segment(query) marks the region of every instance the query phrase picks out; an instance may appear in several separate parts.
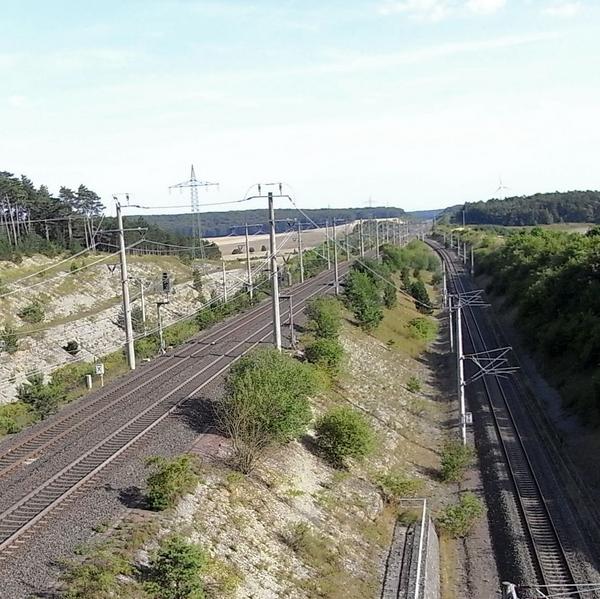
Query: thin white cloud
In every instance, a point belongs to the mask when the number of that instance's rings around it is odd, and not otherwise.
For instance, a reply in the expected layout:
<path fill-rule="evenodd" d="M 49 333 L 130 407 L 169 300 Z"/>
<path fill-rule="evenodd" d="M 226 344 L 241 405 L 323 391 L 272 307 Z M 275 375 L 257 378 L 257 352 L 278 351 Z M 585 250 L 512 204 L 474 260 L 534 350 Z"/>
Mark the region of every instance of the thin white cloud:
<path fill-rule="evenodd" d="M 466 8 L 470 11 L 477 14 L 491 14 L 496 12 L 502 9 L 506 4 L 506 0 L 469 0 L 466 4 Z"/>
<path fill-rule="evenodd" d="M 402 14 L 420 20 L 435 22 L 440 21 L 452 16 L 465 15 L 489 15 L 501 10 L 506 4 L 506 0 L 385 0 L 378 8 L 378 12 L 383 15 Z"/>
<path fill-rule="evenodd" d="M 556 39 L 562 36 L 557 32 L 543 32 L 524 35 L 505 36 L 493 39 L 478 41 L 449 43 L 431 46 L 420 49 L 394 53 L 361 55 L 350 59 L 318 66 L 317 70 L 324 72 L 353 72 L 363 70 L 385 69 L 406 64 L 413 64 L 459 54 L 475 53 L 487 50 L 501 49 L 538 43 Z"/>
<path fill-rule="evenodd" d="M 568 1 L 566 2 L 561 2 L 545 7 L 542 11 L 542 13 L 548 16 L 560 18 L 570 18 L 575 16 L 580 13 L 583 6 L 581 2 L 577 1 Z"/>

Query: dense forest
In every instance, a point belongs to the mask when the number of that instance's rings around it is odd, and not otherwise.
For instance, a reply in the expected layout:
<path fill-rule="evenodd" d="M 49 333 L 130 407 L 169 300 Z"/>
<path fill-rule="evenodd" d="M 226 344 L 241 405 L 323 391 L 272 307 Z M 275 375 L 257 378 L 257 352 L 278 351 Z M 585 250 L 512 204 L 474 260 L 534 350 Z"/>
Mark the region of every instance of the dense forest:
<path fill-rule="evenodd" d="M 572 222 L 600 223 L 600 191 L 570 191 L 568 192 L 542 193 L 529 196 L 521 196 L 470 203 L 446 209 L 441 217 L 451 223 L 462 224 L 464 207 L 465 224 L 482 224 L 512 226 L 532 226 L 546 224 Z"/>
<path fill-rule="evenodd" d="M 267 231 L 268 215 L 266 209 L 213 212 L 201 213 L 203 237 L 212 237 L 244 234 L 244 222 L 254 226 L 251 232 L 255 232 L 262 226 L 265 232 Z M 319 225 L 323 224 L 327 218 L 331 222 L 334 217 L 340 221 L 374 218 L 406 218 L 406 213 L 401 208 L 372 207 L 374 208 L 322 209 L 309 209 L 304 211 L 307 216 Z M 187 235 L 192 235 L 193 221 L 193 214 L 178 214 L 174 215 L 154 215 L 144 216 L 146 221 L 157 225 L 165 230 Z M 310 221 L 295 209 L 278 209 L 276 218 L 281 221 L 276 224 L 277 232 L 283 232 L 287 230 L 289 225 L 286 221 L 293 222 L 298 219 L 304 222 Z"/>
<path fill-rule="evenodd" d="M 564 399 L 588 422 L 600 426 L 600 226 L 583 235 L 551 231 L 537 227 L 529 231 L 522 231 L 505 238 L 505 242 L 495 249 L 483 249 L 478 252 L 479 271 L 491 276 L 489 291 L 504 295 L 508 305 L 518 307 L 518 322 L 526 340 L 542 359 L 547 373 L 562 392 Z"/>
<path fill-rule="evenodd" d="M 82 184 L 75 190 L 62 186 L 57 196 L 50 194 L 46 186 L 35 187 L 31 180 L 24 176 L 18 178 L 7 172 L 0 171 L 0 259 L 18 261 L 25 255 L 40 253 L 52 256 L 65 250 L 76 252 L 85 248 L 102 251 L 114 251 L 117 242 L 116 219 L 103 214 L 104 207 L 99 196 Z M 126 241 L 128 245 L 139 241 L 138 249 L 159 251 L 163 244 L 177 245 L 186 247 L 192 245 L 192 237 L 166 231 L 156 225 L 145 221 L 142 217 L 126 217 L 124 221 L 126 229 L 139 229 L 126 232 Z M 204 240 L 205 252 L 208 257 L 217 257 L 219 252 L 215 245 Z"/>

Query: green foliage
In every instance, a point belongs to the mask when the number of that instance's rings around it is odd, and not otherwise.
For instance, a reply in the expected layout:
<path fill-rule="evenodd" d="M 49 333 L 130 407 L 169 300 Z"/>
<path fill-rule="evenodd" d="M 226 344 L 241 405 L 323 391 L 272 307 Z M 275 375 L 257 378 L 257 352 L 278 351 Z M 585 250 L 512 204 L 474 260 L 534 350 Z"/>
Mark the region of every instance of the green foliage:
<path fill-rule="evenodd" d="M 338 467 L 344 467 L 349 459 L 361 459 L 370 453 L 374 446 L 375 436 L 372 428 L 364 416 L 360 413 L 348 407 L 343 406 L 331 409 L 318 420 L 315 428 L 318 445 L 331 463 Z"/>
<path fill-rule="evenodd" d="M 43 321 L 45 317 L 45 313 L 43 305 L 38 301 L 36 300 L 25 306 L 17 312 L 17 316 L 22 319 L 22 320 L 31 324 L 39 323 Z"/>
<path fill-rule="evenodd" d="M 408 378 L 407 382 L 406 387 L 409 392 L 414 393 L 421 391 L 422 386 L 419 378 L 413 375 L 412 375 Z"/>
<path fill-rule="evenodd" d="M 474 452 L 472 448 L 464 445 L 461 442 L 453 441 L 446 444 L 442 450 L 441 461 L 441 477 L 444 482 L 459 482 L 463 477 L 466 470 L 474 461 Z"/>
<path fill-rule="evenodd" d="M 151 596 L 157 599 L 204 599 L 203 581 L 201 575 L 206 569 L 208 562 L 208 556 L 199 546 L 189 542 L 181 536 L 175 535 L 166 538 L 162 541 L 158 550 L 150 562 L 149 569 L 149 580 L 145 586 Z"/>
<path fill-rule="evenodd" d="M 341 305 L 337 299 L 329 297 L 321 297 L 312 300 L 308 303 L 304 311 L 308 319 L 307 328 L 312 331 L 318 337 L 333 339 L 337 338 L 341 329 L 342 323 L 342 314 Z"/>
<path fill-rule="evenodd" d="M 600 394 L 595 391 L 591 382 L 600 362 L 600 239 L 593 231 L 586 235 L 564 233 L 536 228 L 529 231 L 509 235 L 498 248 L 478 251 L 476 260 L 480 272 L 491 276 L 490 292 L 505 295 L 507 305 L 518 307 L 517 320 L 525 341 L 540 357 L 551 379 L 560 389 L 567 404 L 573 407 L 589 423 L 600 424 Z"/>
<path fill-rule="evenodd" d="M 27 424 L 31 421 L 33 416 L 29 407 L 20 401 L 0 405 L 0 434 L 11 434 L 19 432 Z"/>
<path fill-rule="evenodd" d="M 140 333 L 144 331 L 143 313 L 141 306 L 133 305 L 131 308 L 131 319 L 133 331 L 137 333 Z M 122 307 L 117 317 L 117 324 L 121 329 L 125 330 L 125 316 Z"/>
<path fill-rule="evenodd" d="M 218 415 L 223 429 L 232 439 L 234 454 L 234 465 L 243 472 L 250 472 L 256 461 L 268 447 L 295 439 L 305 432 L 311 419 L 311 411 L 308 397 L 316 392 L 318 387 L 317 378 L 312 367 L 298 362 L 289 356 L 272 349 L 254 351 L 240 359 L 231 369 L 227 379 L 225 397 L 218 403 Z"/>
<path fill-rule="evenodd" d="M 475 523 L 484 514 L 484 507 L 481 501 L 473 493 L 467 492 L 462 494 L 458 503 L 449 506 L 444 509 L 437 518 L 438 523 L 443 530 L 453 538 L 462 538 L 467 536 Z"/>
<path fill-rule="evenodd" d="M 368 274 L 353 269 L 349 274 L 346 280 L 345 293 L 349 306 L 357 320 L 360 326 L 366 330 L 372 330 L 377 327 L 383 318 L 383 312 L 380 303 L 379 291 L 377 285 Z"/>
<path fill-rule="evenodd" d="M 418 478 L 412 478 L 407 476 L 403 473 L 395 472 L 390 472 L 378 477 L 377 482 L 378 482 L 385 501 L 390 504 L 397 505 L 402 498 L 413 497 L 420 493 L 423 487 L 423 480 Z"/>
<path fill-rule="evenodd" d="M 438 326 L 436 321 L 425 317 L 420 317 L 411 320 L 408 324 L 409 332 L 412 337 L 430 342 L 436 338 Z"/>
<path fill-rule="evenodd" d="M 74 190 L 62 186 L 57 196 L 52 196 L 46 186 L 35 187 L 30 179 L 24 176 L 16 178 L 10 172 L 0 172 L 0 196 L 10 202 L 17 230 L 18 244 L 15 243 L 14 232 L 6 227 L 0 228 L 0 260 L 11 260 L 18 265 L 24 257 L 40 253 L 53 257 L 67 250 L 73 255 L 89 244 L 89 231 L 97 227 L 103 217 L 103 241 L 96 244 L 96 250 L 112 252 L 114 245 L 118 243 L 116 217 L 102 216 L 103 206 L 98 195 L 83 184 Z M 138 216 L 125 217 L 125 240 L 127 245 L 143 240 L 186 246 L 192 245 L 192 227 L 184 234 L 168 232 Z M 220 252 L 214 243 L 202 240 L 208 258 L 220 258 Z M 155 245 L 143 242 L 136 246 L 138 250 L 156 249 Z M 71 272 L 84 264 L 83 259 L 72 263 L 70 267 Z M 52 222 L 43 222 L 49 218 Z"/>
<path fill-rule="evenodd" d="M 397 301 L 397 291 L 395 285 L 392 283 L 388 283 L 384 285 L 383 302 L 386 308 L 391 309 L 396 305 Z"/>
<path fill-rule="evenodd" d="M 134 341 L 134 349 L 136 357 L 140 359 L 152 358 L 158 354 L 160 347 L 160 343 L 158 335 L 149 335 Z"/>
<path fill-rule="evenodd" d="M 15 330 L 11 325 L 5 325 L 1 334 L 0 335 L 0 340 L 2 340 L 4 344 L 4 351 L 10 354 L 14 354 L 18 350 L 19 340 Z"/>
<path fill-rule="evenodd" d="M 416 308 L 421 312 L 428 314 L 432 313 L 433 311 L 430 299 L 425 286 L 422 280 L 418 279 L 411 283 L 410 292 L 414 299 Z"/>
<path fill-rule="evenodd" d="M 32 408 L 36 415 L 43 420 L 49 415 L 57 410 L 59 404 L 65 400 L 66 398 L 63 388 L 54 382 L 44 383 L 42 374 L 33 374 L 28 377 L 26 382 L 19 386 L 17 392 L 17 396 L 20 401 Z"/>
<path fill-rule="evenodd" d="M 195 268 L 192 274 L 193 282 L 193 286 L 195 290 L 201 298 L 203 295 L 203 280 L 202 273 L 199 268 Z"/>
<path fill-rule="evenodd" d="M 153 470 L 146 480 L 147 489 L 146 498 L 151 509 L 162 510 L 173 507 L 183 495 L 192 491 L 198 483 L 199 479 L 196 470 L 196 465 L 191 456 L 183 455 L 168 459 L 157 456 L 149 459 L 147 463 Z"/>
<path fill-rule="evenodd" d="M 448 209 L 444 212 L 453 223 L 462 223 L 463 206 L 465 211 L 466 224 L 480 224 L 514 226 L 526 226 L 569 222 L 573 223 L 580 222 L 600 223 L 600 191 L 569 191 L 567 192 L 540 193 L 530 196 L 512 197 L 504 199 L 493 199 L 483 202 L 468 203 Z"/>
<path fill-rule="evenodd" d="M 309 362 L 318 366 L 333 374 L 338 373 L 344 358 L 344 350 L 338 339 L 325 338 L 321 338 L 313 341 L 306 345 L 305 350 L 305 354 L 306 358 Z"/>
<path fill-rule="evenodd" d="M 118 579 L 122 576 L 129 576 L 132 572 L 132 567 L 122 554 L 108 545 L 95 551 L 81 563 L 75 564 L 67 570 L 63 577 L 63 581 L 67 588 L 64 596 L 68 599 L 105 599 L 120 596 L 121 586 Z"/>

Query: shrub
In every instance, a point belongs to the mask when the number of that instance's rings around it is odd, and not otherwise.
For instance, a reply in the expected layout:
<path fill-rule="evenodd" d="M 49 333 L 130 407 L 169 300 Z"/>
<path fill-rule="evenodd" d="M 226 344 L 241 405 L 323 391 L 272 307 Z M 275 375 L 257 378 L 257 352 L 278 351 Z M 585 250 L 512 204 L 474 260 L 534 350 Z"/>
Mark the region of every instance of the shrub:
<path fill-rule="evenodd" d="M 60 403 L 67 398 L 61 385 L 52 382 L 44 385 L 42 374 L 33 374 L 28 377 L 26 382 L 19 386 L 17 393 L 18 399 L 33 409 L 36 415 L 43 420 L 57 409 Z"/>
<path fill-rule="evenodd" d="M 201 296 L 203 295 L 203 278 L 200 269 L 194 268 L 192 275 L 193 283 L 193 287 L 197 293 Z"/>
<path fill-rule="evenodd" d="M 317 339 L 310 343 L 305 348 L 305 356 L 308 361 L 324 369 L 333 374 L 338 372 L 344 357 L 344 350 L 337 339 L 325 338 Z"/>
<path fill-rule="evenodd" d="M 461 442 L 453 441 L 446 444 L 442 450 L 441 463 L 441 479 L 447 482 L 457 482 L 462 480 L 465 471 L 472 463 L 474 459 L 474 451 L 471 447 L 463 445 Z"/>
<path fill-rule="evenodd" d="M 333 339 L 338 336 L 342 325 L 342 318 L 341 305 L 337 299 L 324 297 L 322 298 L 317 298 L 309 302 L 304 311 L 308 319 L 307 326 L 318 337 Z"/>
<path fill-rule="evenodd" d="M 429 318 L 425 317 L 420 317 L 411 320 L 408 324 L 409 329 L 409 333 L 412 337 L 430 342 L 434 340 L 437 334 L 437 323 Z"/>
<path fill-rule="evenodd" d="M 67 342 L 67 343 L 63 348 L 66 352 L 72 355 L 76 355 L 79 351 L 79 345 L 77 341 L 76 340 L 72 340 Z"/>
<path fill-rule="evenodd" d="M 208 555 L 197 545 L 189 542 L 180 536 L 175 535 L 162 540 L 159 548 L 149 565 L 149 580 L 145 586 L 151 596 L 160 599 L 201 599 L 205 597 L 201 575 L 208 563 Z"/>
<path fill-rule="evenodd" d="M 119 577 L 131 574 L 132 570 L 131 566 L 121 553 L 117 552 L 110 546 L 100 548 L 86 558 L 84 562 L 76 564 L 69 568 L 62 578 L 67 588 L 65 595 L 68 599 L 83 599 L 113 597 L 117 597 L 120 590 Z"/>
<path fill-rule="evenodd" d="M 458 503 L 447 507 L 440 513 L 437 520 L 442 529 L 448 533 L 451 537 L 456 538 L 466 537 L 472 528 L 476 521 L 480 518 L 484 511 L 483 503 L 472 493 L 468 492 L 462 495 Z"/>
<path fill-rule="evenodd" d="M 182 455 L 177 457 L 169 459 L 157 456 L 149 459 L 146 464 L 154 468 L 153 472 L 147 477 L 147 500 L 152 510 L 163 510 L 174 506 L 183 495 L 192 491 L 198 483 L 198 477 L 193 459 L 187 455 Z"/>
<path fill-rule="evenodd" d="M 134 332 L 139 333 L 143 332 L 144 328 L 143 316 L 143 312 L 140 306 L 134 305 L 131 309 L 131 314 L 132 328 Z M 121 309 L 118 315 L 117 320 L 117 324 L 121 329 L 125 330 L 125 317 L 123 309 Z"/>
<path fill-rule="evenodd" d="M 370 276 L 363 272 L 353 271 L 348 275 L 345 290 L 345 294 L 350 308 L 353 312 L 358 321 L 359 325 L 366 330 L 372 330 L 378 326 L 383 317 L 383 312 L 381 308 L 378 287 Z"/>
<path fill-rule="evenodd" d="M 433 312 L 433 310 L 430 299 L 425 286 L 422 280 L 418 279 L 411 283 L 410 292 L 415 301 L 415 305 L 418 310 L 423 313 L 429 314 Z"/>
<path fill-rule="evenodd" d="M 2 432 L 2 434 L 13 434 L 22 431 L 22 426 L 16 422 L 16 421 L 13 417 L 2 415 L 0 415 L 0 429 Z"/>
<path fill-rule="evenodd" d="M 143 337 L 134 341 L 134 347 L 136 356 L 141 359 L 150 358 L 154 356 L 158 353 L 160 343 L 158 335 L 148 335 L 150 336 Z"/>
<path fill-rule="evenodd" d="M 413 375 L 409 377 L 409 378 L 406 385 L 407 390 L 412 393 L 416 393 L 420 391 L 422 387 L 421 383 L 418 377 L 417 377 Z"/>
<path fill-rule="evenodd" d="M 235 467 L 246 473 L 251 471 L 256 461 L 268 447 L 295 439 L 305 432 L 311 419 L 311 411 L 308 397 L 316 392 L 318 385 L 314 370 L 310 365 L 300 363 L 289 356 L 272 349 L 253 352 L 243 357 L 233 366 L 227 379 L 225 396 L 217 405 L 217 413 L 222 428 L 232 439 Z"/>
<path fill-rule="evenodd" d="M 359 459 L 367 455 L 374 447 L 374 434 L 370 425 L 362 414 L 346 406 L 332 409 L 319 419 L 316 426 L 317 443 L 331 463 L 338 467 L 344 467 L 349 458 Z"/>
<path fill-rule="evenodd" d="M 267 251 L 267 246 L 263 244 L 264 245 L 261 245 L 260 251 L 265 252 Z"/>
<path fill-rule="evenodd" d="M 388 283 L 384 285 L 383 302 L 386 308 L 391 309 L 396 305 L 397 301 L 397 292 L 396 288 L 393 283 Z"/>
<path fill-rule="evenodd" d="M 4 351 L 10 354 L 14 354 L 18 349 L 19 341 L 18 337 L 14 328 L 9 325 L 5 325 L 0 337 L 3 342 L 4 347 Z"/>
<path fill-rule="evenodd" d="M 27 305 L 17 312 L 18 317 L 22 319 L 22 320 L 31 324 L 39 323 L 43 321 L 45 317 L 44 309 L 41 303 L 36 300 Z"/>
<path fill-rule="evenodd" d="M 397 504 L 401 498 L 413 497 L 417 495 L 423 487 L 423 480 L 416 478 L 411 478 L 402 473 L 388 473 L 378 477 L 378 482 L 385 501 L 390 504 Z"/>

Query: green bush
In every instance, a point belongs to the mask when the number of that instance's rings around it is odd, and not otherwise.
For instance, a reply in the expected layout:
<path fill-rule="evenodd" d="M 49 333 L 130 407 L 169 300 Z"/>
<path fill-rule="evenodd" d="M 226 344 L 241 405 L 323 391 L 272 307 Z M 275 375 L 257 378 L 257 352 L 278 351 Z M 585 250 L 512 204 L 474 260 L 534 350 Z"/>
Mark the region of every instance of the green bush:
<path fill-rule="evenodd" d="M 446 444 L 442 450 L 441 463 L 441 479 L 447 482 L 458 482 L 462 479 L 466 470 L 474 461 L 474 451 L 471 447 L 463 445 L 461 442 L 453 441 Z"/>
<path fill-rule="evenodd" d="M 393 283 L 388 283 L 384 285 L 383 302 L 386 308 L 391 309 L 396 305 L 397 301 L 397 289 Z"/>
<path fill-rule="evenodd" d="M 409 321 L 408 326 L 411 337 L 429 342 L 434 340 L 437 334 L 438 327 L 436 321 L 426 317 L 419 317 Z"/>
<path fill-rule="evenodd" d="M 75 564 L 67 570 L 61 579 L 66 587 L 65 598 L 70 599 L 101 599 L 120 596 L 121 587 L 119 579 L 132 573 L 132 567 L 120 552 L 114 551 L 113 547 L 107 545 L 96 550 L 81 563 Z"/>
<path fill-rule="evenodd" d="M 26 382 L 19 386 L 17 392 L 18 399 L 33 409 L 34 413 L 43 420 L 49 415 L 57 410 L 60 403 L 65 401 L 66 397 L 63 387 L 54 381 L 47 384 L 43 383 L 44 378 L 42 374 L 33 374 L 28 377 Z"/>
<path fill-rule="evenodd" d="M 411 283 L 410 292 L 415 301 L 415 305 L 418 310 L 423 313 L 429 314 L 433 312 L 432 304 L 426 289 L 425 285 L 422 280 L 418 279 Z"/>
<path fill-rule="evenodd" d="M 370 425 L 362 414 L 348 407 L 333 408 L 319 419 L 316 425 L 316 436 L 318 445 L 331 463 L 338 467 L 344 467 L 350 458 L 359 459 L 369 454 L 373 450 L 375 437 Z"/>
<path fill-rule="evenodd" d="M 217 413 L 223 430 L 231 437 L 234 455 L 234 465 L 243 472 L 250 472 L 256 461 L 268 447 L 295 439 L 305 432 L 312 416 L 308 397 L 318 390 L 318 380 L 312 366 L 300 363 L 289 356 L 272 349 L 254 351 L 240 359 L 231 369 L 226 382 L 226 393 L 217 406 Z"/>
<path fill-rule="evenodd" d="M 377 285 L 369 275 L 364 272 L 352 270 L 346 279 L 345 293 L 349 306 L 357 320 L 360 326 L 366 330 L 372 330 L 376 328 L 383 318 L 383 313 L 380 302 L 379 291 Z"/>
<path fill-rule="evenodd" d="M 333 374 L 337 373 L 341 366 L 344 356 L 344 349 L 337 339 L 327 338 L 321 338 L 313 341 L 306 345 L 305 350 L 306 359 L 310 362 L 324 369 Z"/>
<path fill-rule="evenodd" d="M 422 387 L 421 383 L 419 378 L 413 375 L 412 374 L 407 381 L 406 387 L 408 391 L 412 393 L 416 393 L 420 391 Z"/>
<path fill-rule="evenodd" d="M 484 508 L 482 502 L 472 493 L 466 491 L 461 497 L 458 503 L 447 507 L 440 513 L 437 520 L 440 527 L 453 538 L 462 538 L 467 536 L 475 523 L 484 514 Z"/>
<path fill-rule="evenodd" d="M 209 559 L 207 554 L 197 545 L 189 542 L 181 536 L 175 535 L 163 539 L 158 550 L 151 560 L 149 566 L 149 581 L 144 586 L 153 598 L 160 599 L 205 599 L 204 587 L 201 575 L 206 569 Z"/>
<path fill-rule="evenodd" d="M 385 501 L 390 504 L 397 504 L 400 499 L 416 496 L 423 488 L 423 482 L 421 479 L 408 477 L 403 473 L 391 472 L 378 477 L 378 482 Z"/>
<path fill-rule="evenodd" d="M 335 298 L 327 297 L 313 299 L 309 302 L 304 311 L 308 319 L 307 328 L 314 332 L 317 337 L 333 339 L 338 337 L 342 324 L 342 317 L 341 304 Z"/>
<path fill-rule="evenodd" d="M 39 301 L 35 300 L 17 312 L 17 316 L 22 319 L 22 320 L 31 324 L 39 323 L 43 321 L 45 317 L 45 313 L 43 305 Z"/>
<path fill-rule="evenodd" d="M 152 358 L 158 354 L 160 347 L 160 343 L 158 335 L 148 335 L 150 336 L 143 337 L 134 341 L 134 348 L 136 356 L 140 359 Z"/>
<path fill-rule="evenodd" d="M 153 471 L 148 477 L 146 482 L 147 488 L 146 498 L 151 509 L 162 510 L 173 507 L 183 495 L 194 490 L 199 480 L 194 462 L 191 456 L 183 455 L 169 459 L 157 456 L 149 459 L 147 465 L 153 467 Z"/>
<path fill-rule="evenodd" d="M 16 421 L 14 417 L 4 415 L 0 415 L 0 428 L 1 434 L 13 434 L 21 431 L 23 427 Z"/>
<path fill-rule="evenodd" d="M 135 305 L 131 308 L 131 316 L 132 328 L 134 332 L 139 333 L 143 332 L 145 326 L 143 320 L 143 312 L 141 306 Z M 125 316 L 122 307 L 117 317 L 117 324 L 121 329 L 125 330 Z"/>
<path fill-rule="evenodd" d="M 5 325 L 1 334 L 0 335 L 0 340 L 2 340 L 4 345 L 4 351 L 10 354 L 14 354 L 18 350 L 19 340 L 15 330 L 11 325 Z"/>

